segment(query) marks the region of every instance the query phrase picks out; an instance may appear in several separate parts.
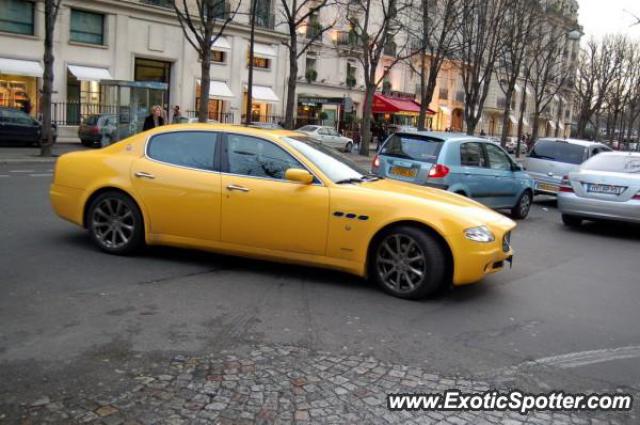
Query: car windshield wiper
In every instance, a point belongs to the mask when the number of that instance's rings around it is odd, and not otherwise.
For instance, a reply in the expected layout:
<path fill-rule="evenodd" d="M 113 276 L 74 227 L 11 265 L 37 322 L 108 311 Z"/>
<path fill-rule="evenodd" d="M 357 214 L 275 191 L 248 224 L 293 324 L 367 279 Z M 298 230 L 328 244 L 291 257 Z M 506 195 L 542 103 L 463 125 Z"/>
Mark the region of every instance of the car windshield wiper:
<path fill-rule="evenodd" d="M 383 179 L 384 177 L 371 173 L 366 173 L 368 174 L 363 175 L 362 179 L 366 181 L 375 181 Z"/>
<path fill-rule="evenodd" d="M 362 183 L 364 180 L 361 178 L 355 178 L 351 177 L 353 178 L 348 178 L 339 180 L 334 183 L 338 184 L 343 184 Z"/>

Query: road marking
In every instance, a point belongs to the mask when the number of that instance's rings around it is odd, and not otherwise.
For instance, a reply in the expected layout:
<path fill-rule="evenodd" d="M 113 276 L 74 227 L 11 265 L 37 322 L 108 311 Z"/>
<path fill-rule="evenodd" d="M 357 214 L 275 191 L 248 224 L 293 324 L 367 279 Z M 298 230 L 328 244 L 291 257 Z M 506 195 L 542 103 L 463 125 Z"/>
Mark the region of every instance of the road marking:
<path fill-rule="evenodd" d="M 11 176 L 9 175 L 0 175 L 0 178 L 6 177 L 7 178 Z"/>
<path fill-rule="evenodd" d="M 34 170 L 31 169 L 27 170 L 9 170 L 10 173 L 32 173 L 36 171 Z"/>
<path fill-rule="evenodd" d="M 34 177 L 49 177 L 53 175 L 54 174 L 48 173 L 45 173 L 41 174 L 29 174 L 29 176 Z"/>
<path fill-rule="evenodd" d="M 574 368 L 598 363 L 635 358 L 640 357 L 640 346 L 627 346 L 617 348 L 592 350 L 588 351 L 578 352 L 542 358 L 534 361 L 536 363 L 562 368 Z"/>

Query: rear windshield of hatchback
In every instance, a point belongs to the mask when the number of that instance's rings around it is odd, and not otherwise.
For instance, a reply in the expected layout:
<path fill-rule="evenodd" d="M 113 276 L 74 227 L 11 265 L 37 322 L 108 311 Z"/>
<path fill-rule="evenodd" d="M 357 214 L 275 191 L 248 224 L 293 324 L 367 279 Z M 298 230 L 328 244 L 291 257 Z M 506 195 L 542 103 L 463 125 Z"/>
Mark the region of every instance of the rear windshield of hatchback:
<path fill-rule="evenodd" d="M 587 158 L 587 148 L 583 146 L 566 142 L 547 140 L 539 140 L 534 146 L 528 157 L 554 161 L 573 164 L 580 164 Z"/>
<path fill-rule="evenodd" d="M 385 143 L 380 152 L 383 155 L 420 161 L 432 162 L 436 160 L 444 142 L 443 140 L 431 137 L 414 135 L 400 134 L 395 134 Z"/>

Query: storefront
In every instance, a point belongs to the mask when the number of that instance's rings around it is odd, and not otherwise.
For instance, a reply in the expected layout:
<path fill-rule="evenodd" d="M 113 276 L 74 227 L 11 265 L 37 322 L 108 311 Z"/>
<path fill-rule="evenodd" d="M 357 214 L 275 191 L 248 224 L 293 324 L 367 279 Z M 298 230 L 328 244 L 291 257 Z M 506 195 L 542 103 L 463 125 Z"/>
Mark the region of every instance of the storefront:
<path fill-rule="evenodd" d="M 23 60 L 0 58 L 0 106 L 3 106 L 22 110 L 36 118 L 39 106 L 38 85 L 38 78 L 41 78 L 43 74 L 43 69 L 39 61 Z"/>
<path fill-rule="evenodd" d="M 211 80 L 210 82 L 208 102 L 208 119 L 226 123 L 233 123 L 233 115 L 227 112 L 228 104 L 229 101 L 234 98 L 234 95 L 226 83 L 227 82 Z M 196 83 L 195 92 L 195 110 L 199 112 L 201 84 L 199 79 Z"/>
<path fill-rule="evenodd" d="M 279 103 L 280 101 L 275 92 L 270 87 L 257 85 L 252 85 L 252 92 L 251 115 L 250 121 L 255 122 L 275 122 L 278 118 L 273 115 L 272 111 L 273 104 Z M 243 107 L 242 111 L 245 112 L 248 99 L 246 88 L 243 97 Z M 243 112 L 243 121 L 245 116 Z"/>
<path fill-rule="evenodd" d="M 299 95 L 297 105 L 297 121 L 296 123 L 298 127 L 307 124 L 321 124 L 335 127 L 336 123 L 342 119 L 342 108 L 344 97 L 322 97 L 310 95 Z"/>
<path fill-rule="evenodd" d="M 68 65 L 67 70 L 67 88 L 66 125 L 78 125 L 86 116 L 98 114 L 102 111 L 103 107 L 101 100 L 101 88 L 100 81 L 106 81 L 114 79 L 107 68 L 72 65 Z"/>
<path fill-rule="evenodd" d="M 379 94 L 374 94 L 373 105 L 372 111 L 376 122 L 380 123 L 411 126 L 416 126 L 418 116 L 420 112 L 420 105 L 411 98 L 390 97 Z M 427 127 L 431 127 L 431 117 L 436 113 L 427 108 Z"/>

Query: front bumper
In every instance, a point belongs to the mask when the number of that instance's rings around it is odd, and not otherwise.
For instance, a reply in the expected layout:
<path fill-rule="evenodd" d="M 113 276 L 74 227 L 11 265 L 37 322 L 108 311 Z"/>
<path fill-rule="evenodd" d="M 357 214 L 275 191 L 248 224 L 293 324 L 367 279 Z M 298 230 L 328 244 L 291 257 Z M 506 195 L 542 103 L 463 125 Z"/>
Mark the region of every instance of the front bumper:
<path fill-rule="evenodd" d="M 487 275 L 500 271 L 508 264 L 512 264 L 514 252 L 509 242 L 505 242 L 505 237 L 510 231 L 501 233 L 496 235 L 496 240 L 490 243 L 480 243 L 466 239 L 462 234 L 456 244 L 458 248 L 454 254 L 454 263 L 453 286 L 459 286 L 474 283 L 479 281 Z M 495 229 L 491 229 L 495 234 Z"/>
<path fill-rule="evenodd" d="M 581 197 L 573 193 L 562 192 L 558 196 L 558 208 L 562 214 L 572 215 L 586 218 L 622 221 L 634 223 L 640 223 L 640 201 L 636 200 L 631 200 L 624 202 L 620 202 Z"/>

